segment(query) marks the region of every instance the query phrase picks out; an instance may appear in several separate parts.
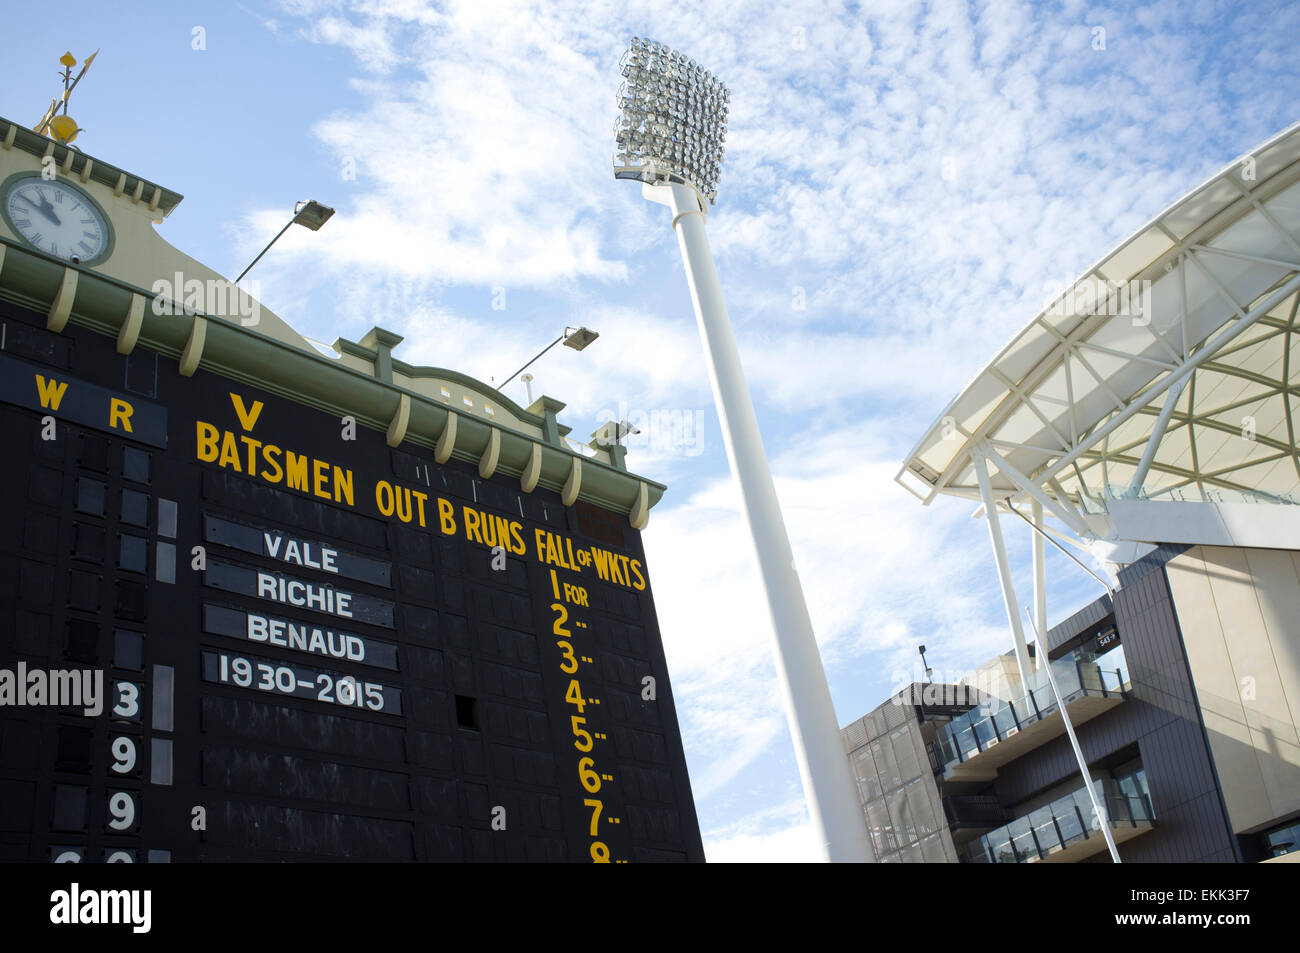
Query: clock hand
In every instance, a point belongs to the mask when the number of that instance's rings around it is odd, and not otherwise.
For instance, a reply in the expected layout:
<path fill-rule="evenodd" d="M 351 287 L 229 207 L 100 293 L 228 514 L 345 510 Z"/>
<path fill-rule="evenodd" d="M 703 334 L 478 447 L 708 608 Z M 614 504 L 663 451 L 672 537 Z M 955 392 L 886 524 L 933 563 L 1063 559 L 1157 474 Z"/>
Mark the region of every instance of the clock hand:
<path fill-rule="evenodd" d="M 44 213 L 58 226 L 61 226 L 61 222 L 55 213 L 54 206 L 47 200 L 43 194 L 38 192 L 41 199 Z"/>
<path fill-rule="evenodd" d="M 53 213 L 52 208 L 48 210 L 44 205 L 39 205 L 25 195 L 18 196 L 25 201 L 44 216 L 48 220 L 57 226 L 62 224 Z"/>

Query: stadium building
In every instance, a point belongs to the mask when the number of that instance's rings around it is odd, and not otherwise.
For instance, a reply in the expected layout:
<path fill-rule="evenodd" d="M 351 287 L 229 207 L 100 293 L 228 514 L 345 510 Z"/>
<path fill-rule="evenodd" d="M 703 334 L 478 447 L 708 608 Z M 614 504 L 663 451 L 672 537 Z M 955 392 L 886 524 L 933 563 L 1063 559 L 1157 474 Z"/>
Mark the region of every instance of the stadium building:
<path fill-rule="evenodd" d="M 1300 125 L 1261 145 L 1173 205 L 1107 255 L 1031 321 L 945 409 L 909 455 L 896 479 L 927 505 L 943 494 L 971 501 L 987 524 L 1013 648 L 960 687 L 915 684 L 843 730 L 879 855 L 897 861 L 1044 862 L 1109 859 L 1102 826 L 1066 734 L 1063 704 L 1123 861 L 1236 862 L 1294 858 L 1300 823 L 1300 460 L 1297 445 L 1300 277 Z M 1045 546 L 1058 547 L 1095 578 L 1100 598 L 1052 626 L 1047 623 Z M 1002 533 L 1009 523 L 1033 539 L 1032 582 L 1015 579 Z M 1051 690 L 1045 665 L 1055 673 L 1060 695 Z"/>
<path fill-rule="evenodd" d="M 154 229 L 182 198 L 152 181 L 0 118 L 0 491 L 0 860 L 39 861 L 529 860 L 602 862 L 704 859 L 640 534 L 665 487 L 627 470 L 623 448 L 603 430 L 581 445 L 556 418 L 564 404 L 544 395 L 527 409 L 465 374 L 400 361 L 399 336 L 376 326 L 359 340 L 318 347 L 217 273 L 168 245 Z"/>

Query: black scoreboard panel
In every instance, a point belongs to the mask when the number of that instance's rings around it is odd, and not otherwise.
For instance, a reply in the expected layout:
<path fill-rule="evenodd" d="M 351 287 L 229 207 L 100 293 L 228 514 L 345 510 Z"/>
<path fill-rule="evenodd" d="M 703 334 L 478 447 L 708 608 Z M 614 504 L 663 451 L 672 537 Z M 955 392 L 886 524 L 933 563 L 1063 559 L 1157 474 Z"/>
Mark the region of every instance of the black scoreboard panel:
<path fill-rule="evenodd" d="M 480 478 L 476 468 L 408 445 L 390 450 L 383 435 L 319 411 L 203 370 L 185 379 L 173 360 L 140 348 L 124 358 L 110 338 L 70 324 L 62 335 L 45 331 L 43 316 L 2 304 L 0 583 L 0 859 L 32 861 L 669 861 L 704 859 L 640 538 L 624 516 L 582 502 L 565 508 L 553 491 L 522 492 L 514 477 Z M 60 671 L 83 675 L 84 703 L 102 672 L 101 710 L 53 704 Z M 48 673 L 47 698 L 33 693 Z"/>

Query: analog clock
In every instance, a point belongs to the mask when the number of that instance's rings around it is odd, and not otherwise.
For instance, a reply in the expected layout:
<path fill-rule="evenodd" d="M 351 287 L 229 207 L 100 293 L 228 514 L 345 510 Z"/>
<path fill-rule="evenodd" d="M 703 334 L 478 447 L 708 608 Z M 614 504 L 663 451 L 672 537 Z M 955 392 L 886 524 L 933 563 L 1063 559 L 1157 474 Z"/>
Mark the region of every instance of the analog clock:
<path fill-rule="evenodd" d="M 54 257 L 87 265 L 96 263 L 108 257 L 112 250 L 113 236 L 110 222 L 98 204 L 83 191 L 64 180 L 47 180 L 36 174 L 20 174 L 5 181 L 2 195 L 4 218 L 11 229 L 31 246 Z"/>

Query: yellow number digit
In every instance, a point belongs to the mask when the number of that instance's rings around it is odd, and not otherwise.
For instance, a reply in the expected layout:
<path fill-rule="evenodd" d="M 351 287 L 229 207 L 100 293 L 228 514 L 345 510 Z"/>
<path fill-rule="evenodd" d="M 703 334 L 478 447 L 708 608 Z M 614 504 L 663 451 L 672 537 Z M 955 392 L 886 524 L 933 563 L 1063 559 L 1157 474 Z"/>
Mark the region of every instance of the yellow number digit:
<path fill-rule="evenodd" d="M 579 683 L 576 679 L 571 679 L 565 697 L 566 702 L 575 705 L 580 713 L 584 711 L 586 702 L 583 697 Z"/>
<path fill-rule="evenodd" d="M 591 856 L 594 863 L 611 863 L 609 848 L 602 842 L 596 841 L 591 844 L 590 851 Z"/>
<path fill-rule="evenodd" d="M 601 787 L 601 780 L 599 774 L 593 770 L 595 760 L 589 757 L 583 757 L 578 764 L 579 776 L 584 789 L 593 794 L 598 793 Z"/>
<path fill-rule="evenodd" d="M 560 666 L 562 671 L 568 674 L 574 674 L 578 669 L 578 662 L 573 652 L 572 644 L 561 639 L 557 644 L 562 650 L 564 660 Z"/>
<path fill-rule="evenodd" d="M 574 747 L 581 752 L 588 752 L 592 750 L 594 742 L 591 734 L 580 726 L 585 723 L 585 718 L 575 715 L 571 717 L 572 731 L 575 737 Z"/>
<path fill-rule="evenodd" d="M 584 799 L 584 805 L 592 809 L 592 814 L 590 826 L 590 835 L 593 837 L 597 836 L 601 811 L 603 810 L 603 801 L 596 799 Z"/>
<path fill-rule="evenodd" d="M 567 610 L 561 603 L 551 603 L 551 608 L 559 613 L 559 617 L 553 622 L 553 631 L 555 635 L 567 638 L 572 638 L 571 631 L 565 627 L 564 623 L 567 621 L 568 615 Z"/>

